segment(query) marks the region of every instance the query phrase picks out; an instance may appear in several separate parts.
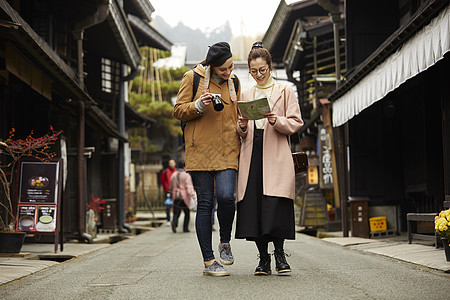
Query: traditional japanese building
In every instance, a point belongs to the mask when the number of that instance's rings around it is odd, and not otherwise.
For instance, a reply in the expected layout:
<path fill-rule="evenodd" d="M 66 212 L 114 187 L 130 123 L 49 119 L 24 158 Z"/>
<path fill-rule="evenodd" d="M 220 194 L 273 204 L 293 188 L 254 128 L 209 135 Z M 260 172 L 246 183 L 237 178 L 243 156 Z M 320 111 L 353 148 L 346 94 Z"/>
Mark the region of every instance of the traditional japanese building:
<path fill-rule="evenodd" d="M 337 91 L 333 92 L 328 98 L 332 103 L 332 125 L 339 133 L 341 147 L 337 155 L 346 195 L 368 198 L 370 213 L 387 216 L 388 228 L 406 232 L 406 214 L 412 212 L 439 212 L 443 207 L 443 201 L 450 192 L 449 107 L 450 91 L 449 87 L 450 15 L 449 1 L 440 0 L 418 1 L 409 0 L 391 1 L 368 1 L 346 0 L 345 4 L 346 24 L 346 79 Z"/>
<path fill-rule="evenodd" d="M 87 1 L 12 1 L 0 0 L 0 137 L 6 138 L 11 127 L 15 128 L 18 136 L 27 136 L 32 129 L 35 135 L 41 135 L 47 132 L 50 126 L 63 131 L 64 149 L 57 149 L 58 154 L 67 153 L 63 199 L 63 221 L 66 235 L 90 242 L 93 238 L 85 233 L 85 218 L 86 204 L 92 195 L 107 199 L 114 199 L 116 210 L 116 228 L 121 232 L 129 232 L 125 222 L 125 179 L 130 157 L 127 145 L 127 126 L 149 126 L 152 121 L 140 115 L 127 104 L 128 94 L 128 82 L 137 74 L 141 60 L 139 46 L 144 45 L 166 50 L 170 49 L 171 43 L 149 25 L 151 14 L 154 10 L 149 1 L 127 1 L 109 0 Z"/>

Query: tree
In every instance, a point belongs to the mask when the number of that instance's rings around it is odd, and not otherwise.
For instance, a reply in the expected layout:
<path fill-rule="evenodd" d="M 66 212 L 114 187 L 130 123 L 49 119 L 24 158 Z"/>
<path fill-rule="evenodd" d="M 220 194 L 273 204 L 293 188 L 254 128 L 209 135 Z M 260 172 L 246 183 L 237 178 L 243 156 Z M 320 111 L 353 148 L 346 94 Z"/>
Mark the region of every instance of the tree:
<path fill-rule="evenodd" d="M 143 59 L 142 64 L 143 67 L 139 75 L 134 79 L 130 85 L 129 97 L 130 103 L 137 111 L 145 116 L 156 120 L 156 124 L 152 125 L 151 133 L 144 132 L 146 130 L 136 129 L 130 131 L 130 137 L 131 147 L 139 147 L 150 153 L 156 152 L 159 147 L 153 144 L 152 140 L 164 141 L 165 148 L 169 148 L 173 138 L 181 134 L 181 129 L 177 120 L 172 117 L 173 111 L 172 99 L 178 92 L 183 74 L 189 69 L 185 67 L 176 69 L 159 69 L 154 67 L 154 63 L 160 58 L 168 57 L 171 53 L 147 47 L 142 47 L 141 54 Z M 153 139 L 148 139 L 150 135 Z"/>

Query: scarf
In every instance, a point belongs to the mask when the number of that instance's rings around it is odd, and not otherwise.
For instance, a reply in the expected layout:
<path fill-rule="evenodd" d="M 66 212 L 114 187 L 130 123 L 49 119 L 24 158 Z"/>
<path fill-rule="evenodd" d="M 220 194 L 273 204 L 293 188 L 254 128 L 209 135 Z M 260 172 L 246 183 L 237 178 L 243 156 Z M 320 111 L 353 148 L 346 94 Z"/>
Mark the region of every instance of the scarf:
<path fill-rule="evenodd" d="M 275 83 L 274 79 L 273 79 L 271 74 L 269 73 L 267 80 L 261 83 L 257 83 L 256 87 L 255 88 L 255 92 L 254 99 L 257 99 L 265 97 L 270 98 L 272 94 Z M 255 120 L 255 124 L 257 129 L 264 129 L 265 123 L 266 123 L 266 119 L 264 118 L 259 120 Z"/>
<path fill-rule="evenodd" d="M 237 99 L 236 90 L 235 92 L 234 86 L 233 79 L 232 81 L 231 74 L 230 76 L 227 81 L 228 81 L 229 94 L 232 101 L 235 102 Z M 205 70 L 205 74 L 204 87 L 205 90 L 209 88 L 209 83 L 211 79 L 211 67 L 209 66 L 207 66 Z"/>
<path fill-rule="evenodd" d="M 269 75 L 265 82 L 260 83 L 258 82 L 256 86 L 256 89 L 264 90 L 268 90 L 264 92 L 268 92 L 269 94 L 265 96 L 271 97 L 270 96 L 272 92 L 270 89 L 275 85 L 275 82 L 271 74 L 269 72 Z"/>

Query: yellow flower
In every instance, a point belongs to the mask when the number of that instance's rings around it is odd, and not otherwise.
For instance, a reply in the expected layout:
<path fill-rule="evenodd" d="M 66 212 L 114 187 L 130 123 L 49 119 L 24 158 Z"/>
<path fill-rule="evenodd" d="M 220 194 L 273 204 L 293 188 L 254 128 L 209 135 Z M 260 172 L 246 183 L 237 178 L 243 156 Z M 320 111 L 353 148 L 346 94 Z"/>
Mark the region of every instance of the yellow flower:
<path fill-rule="evenodd" d="M 445 232 L 449 231 L 450 223 L 450 209 L 446 210 L 444 210 L 440 212 L 438 216 L 435 216 L 435 222 L 434 220 L 435 225 L 435 229 L 440 232 Z"/>

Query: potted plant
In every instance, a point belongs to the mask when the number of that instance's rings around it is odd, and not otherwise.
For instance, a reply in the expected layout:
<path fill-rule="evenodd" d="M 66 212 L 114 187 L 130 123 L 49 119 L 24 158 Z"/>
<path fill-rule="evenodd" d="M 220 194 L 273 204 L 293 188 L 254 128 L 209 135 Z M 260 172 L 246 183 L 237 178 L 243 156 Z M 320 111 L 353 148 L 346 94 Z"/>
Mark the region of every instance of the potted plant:
<path fill-rule="evenodd" d="M 100 199 L 100 197 L 95 197 L 91 194 L 91 199 L 86 208 L 87 208 L 86 225 L 88 235 L 89 234 L 93 237 L 95 238 L 97 234 L 97 224 L 99 220 L 99 213 L 103 212 L 104 208 L 103 204 L 104 205 L 107 201 Z"/>
<path fill-rule="evenodd" d="M 17 205 L 14 204 L 14 200 L 12 187 L 13 181 L 18 171 L 18 164 L 21 159 L 26 157 L 36 159 L 42 161 L 48 161 L 56 155 L 50 151 L 50 145 L 54 144 L 62 132 L 56 132 L 50 126 L 50 132 L 41 137 L 37 138 L 33 137 L 33 131 L 26 139 L 19 139 L 15 138 L 15 128 L 11 130 L 8 139 L 4 140 L 0 139 L 0 182 L 2 188 L 0 192 L 0 252 L 19 253 L 23 244 L 25 233 L 16 231 L 16 225 L 15 218 L 17 214 Z"/>
<path fill-rule="evenodd" d="M 447 262 L 448 261 L 450 261 L 450 244 L 449 246 L 450 240 L 450 209 L 446 210 L 444 210 L 440 212 L 438 216 L 435 217 L 435 229 L 437 233 L 441 238 L 444 245 L 444 248 Z"/>

